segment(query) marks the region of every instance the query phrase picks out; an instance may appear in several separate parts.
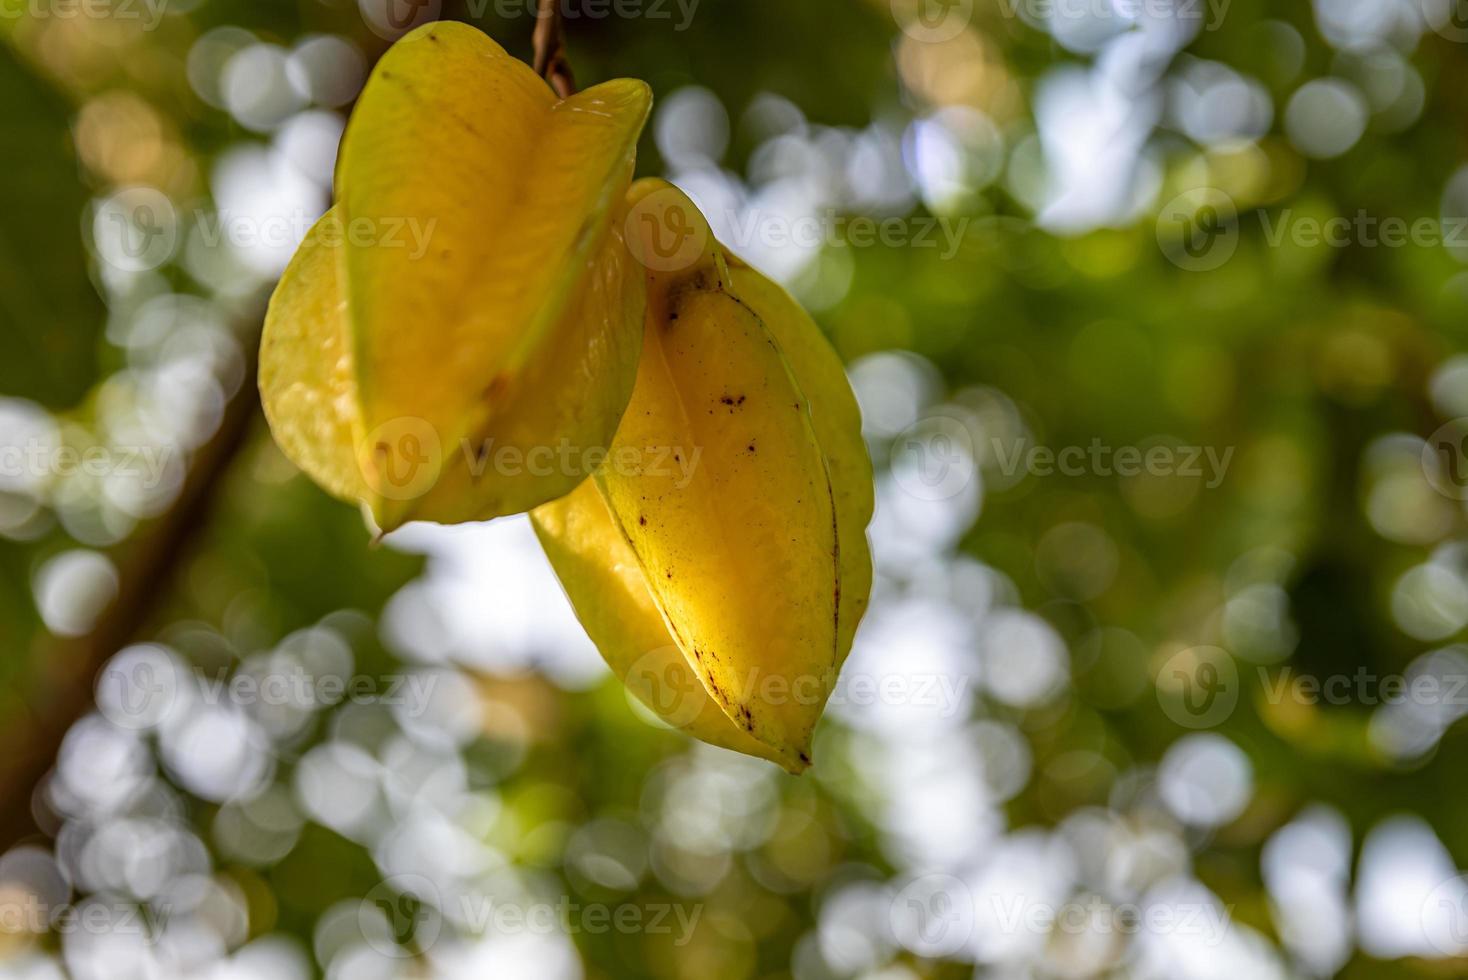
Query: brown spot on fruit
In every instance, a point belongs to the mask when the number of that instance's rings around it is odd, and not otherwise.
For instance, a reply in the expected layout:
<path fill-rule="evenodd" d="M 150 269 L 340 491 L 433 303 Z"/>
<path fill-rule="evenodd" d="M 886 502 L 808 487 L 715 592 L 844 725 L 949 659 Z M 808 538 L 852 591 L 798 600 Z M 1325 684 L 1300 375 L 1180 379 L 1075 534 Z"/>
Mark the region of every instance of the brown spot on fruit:
<path fill-rule="evenodd" d="M 487 401 L 494 401 L 504 394 L 509 384 L 509 376 L 505 373 L 500 373 L 493 378 L 490 382 L 483 390 L 483 398 Z"/>

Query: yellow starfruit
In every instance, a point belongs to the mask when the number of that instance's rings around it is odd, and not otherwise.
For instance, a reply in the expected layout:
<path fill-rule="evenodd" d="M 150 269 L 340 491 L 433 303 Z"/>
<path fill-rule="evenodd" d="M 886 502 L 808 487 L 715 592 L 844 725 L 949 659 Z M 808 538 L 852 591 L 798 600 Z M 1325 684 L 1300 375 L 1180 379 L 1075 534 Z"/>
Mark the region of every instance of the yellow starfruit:
<path fill-rule="evenodd" d="M 616 79 L 560 101 L 542 79 L 475 28 L 443 21 L 419 28 L 392 47 L 374 69 L 349 123 L 339 153 L 335 207 L 307 235 L 272 298 L 263 335 L 259 381 L 267 417 L 281 450 L 327 491 L 363 504 L 384 532 L 413 519 L 453 523 L 521 512 L 568 493 L 589 474 L 615 432 L 635 381 L 646 298 L 643 276 L 622 243 L 624 197 L 652 97 L 640 80 Z"/>
<path fill-rule="evenodd" d="M 574 493 L 531 512 L 536 531 L 586 630 L 627 687 L 665 721 L 705 741 L 775 761 L 794 773 L 810 765 L 811 737 L 865 608 L 873 574 L 865 531 L 873 509 L 871 465 L 862 439 L 859 411 L 839 360 L 809 316 L 779 287 L 725 252 L 690 199 L 663 181 L 641 181 L 629 192 L 629 239 L 648 272 L 648 310 L 642 360 L 632 400 L 604 466 Z"/>

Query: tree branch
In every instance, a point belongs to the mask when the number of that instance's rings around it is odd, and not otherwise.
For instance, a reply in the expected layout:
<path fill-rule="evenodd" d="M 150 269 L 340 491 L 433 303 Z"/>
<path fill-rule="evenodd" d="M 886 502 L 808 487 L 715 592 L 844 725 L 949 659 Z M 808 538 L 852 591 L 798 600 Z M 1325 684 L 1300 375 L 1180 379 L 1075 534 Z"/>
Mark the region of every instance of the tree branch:
<path fill-rule="evenodd" d="M 215 436 L 196 453 L 183 487 L 169 511 L 128 538 L 117 557 L 119 592 L 88 635 L 72 639 L 58 639 L 46 645 L 40 659 L 40 676 L 30 688 L 26 713 L 9 720 L 0 731 L 0 743 L 6 747 L 0 758 L 0 854 L 41 830 L 35 814 L 35 794 L 53 767 L 66 734 L 92 707 L 95 679 L 113 654 L 138 638 L 150 626 L 169 593 L 170 586 L 207 523 L 218 490 L 244 446 L 260 406 L 255 381 L 254 341 L 246 338 L 246 364 L 241 387 L 227 407 Z"/>
<path fill-rule="evenodd" d="M 566 56 L 561 4 L 568 0 L 539 0 L 536 25 L 533 36 L 533 69 L 549 82 L 559 97 L 567 98 L 577 91 L 573 73 Z"/>

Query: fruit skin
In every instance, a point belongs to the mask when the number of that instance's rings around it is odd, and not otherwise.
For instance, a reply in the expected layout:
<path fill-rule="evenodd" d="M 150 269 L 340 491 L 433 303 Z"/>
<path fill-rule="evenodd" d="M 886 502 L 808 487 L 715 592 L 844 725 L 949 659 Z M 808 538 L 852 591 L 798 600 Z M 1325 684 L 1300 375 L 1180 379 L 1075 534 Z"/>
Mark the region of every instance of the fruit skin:
<path fill-rule="evenodd" d="M 707 692 L 670 635 L 636 556 L 618 529 L 594 480 L 588 480 L 566 497 L 532 511 L 532 523 L 553 566 L 572 599 L 579 619 L 615 674 L 638 699 L 667 722 L 708 743 L 784 764 L 781 754 L 732 723 Z"/>
<path fill-rule="evenodd" d="M 531 513 L 533 524 L 584 625 L 616 674 L 661 717 L 704 741 L 776 761 L 793 773 L 809 767 L 811 736 L 866 603 L 872 572 L 865 531 L 872 509 L 871 469 L 860 431 L 860 416 L 839 360 L 804 311 L 782 290 L 739 261 L 727 259 L 690 200 L 663 181 L 641 181 L 629 193 L 630 213 L 639 218 L 654 194 L 705 237 L 683 268 L 649 270 L 647 335 L 636 389 L 612 449 L 650 458 L 653 448 L 672 445 L 694 464 L 689 475 L 628 472 L 613 462 L 599 470 L 593 484 Z M 662 653 L 672 647 L 698 682 L 669 697 L 679 665 Z"/>
<path fill-rule="evenodd" d="M 285 454 L 326 491 L 345 500 L 365 500 L 369 493 L 355 457 L 363 438 L 350 339 L 344 327 L 338 249 L 331 247 L 337 216 L 333 210 L 313 225 L 283 274 L 270 301 L 263 332 L 258 377 L 262 405 L 275 440 Z"/>
<path fill-rule="evenodd" d="M 477 29 L 440 21 L 420 28 L 396 44 L 379 62 L 348 125 L 337 164 L 337 205 L 304 242 L 272 299 L 262 344 L 261 388 L 274 433 L 284 452 L 331 493 L 362 502 L 384 532 L 413 519 L 452 523 L 518 513 L 567 493 L 587 476 L 586 452 L 608 446 L 629 398 L 640 353 L 646 285 L 623 245 L 621 206 L 652 97 L 642 81 L 616 79 L 560 102 L 541 79 Z M 331 364 L 308 369 L 287 361 L 324 353 Z M 414 229 L 424 247 L 410 249 L 404 229 Z M 330 425 L 314 416 L 329 405 Z"/>
<path fill-rule="evenodd" d="M 734 292 L 764 323 L 780 347 L 807 396 L 816 437 L 826 457 L 835 499 L 841 551 L 840 573 L 841 585 L 839 661 L 849 654 L 856 629 L 867 608 L 872 583 L 873 567 L 866 530 L 875 509 L 874 471 L 862 432 L 861 413 L 841 360 L 814 320 L 783 288 L 730 253 L 728 263 Z"/>

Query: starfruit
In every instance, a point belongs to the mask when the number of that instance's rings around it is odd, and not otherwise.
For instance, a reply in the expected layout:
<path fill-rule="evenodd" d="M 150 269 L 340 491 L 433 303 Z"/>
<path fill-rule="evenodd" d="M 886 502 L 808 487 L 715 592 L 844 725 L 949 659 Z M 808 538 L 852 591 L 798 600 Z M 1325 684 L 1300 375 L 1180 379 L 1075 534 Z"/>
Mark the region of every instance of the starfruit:
<path fill-rule="evenodd" d="M 283 452 L 330 493 L 363 504 L 384 532 L 413 519 L 452 523 L 518 513 L 564 495 L 584 479 L 612 438 L 636 380 L 646 297 L 643 276 L 622 243 L 624 198 L 651 98 L 645 83 L 616 79 L 559 101 L 545 82 L 478 30 L 448 21 L 421 26 L 391 48 L 373 71 L 347 127 L 339 155 L 335 206 L 308 234 L 273 295 L 263 335 L 259 381 L 267 418 Z"/>
<path fill-rule="evenodd" d="M 873 510 L 871 465 L 861 435 L 859 411 L 838 358 L 807 313 L 783 290 L 723 250 L 693 203 L 673 186 L 654 180 L 636 183 L 628 194 L 630 246 L 648 268 L 647 322 L 636 387 L 605 464 L 571 495 L 531 512 L 536 531 L 585 628 L 626 687 L 663 720 L 707 742 L 775 761 L 794 773 L 810 766 L 812 735 L 867 602 L 872 572 L 865 530 Z"/>

